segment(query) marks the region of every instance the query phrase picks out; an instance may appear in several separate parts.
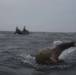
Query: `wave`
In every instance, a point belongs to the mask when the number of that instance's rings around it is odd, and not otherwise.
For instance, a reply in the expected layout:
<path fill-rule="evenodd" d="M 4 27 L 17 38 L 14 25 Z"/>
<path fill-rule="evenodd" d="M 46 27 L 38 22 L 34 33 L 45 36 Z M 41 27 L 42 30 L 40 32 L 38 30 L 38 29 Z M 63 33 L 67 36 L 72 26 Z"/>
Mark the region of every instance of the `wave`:
<path fill-rule="evenodd" d="M 21 55 L 21 60 L 25 67 L 32 68 L 33 68 L 36 62 L 35 61 L 35 56 L 33 56 L 29 54 L 21 54 L 20 57 Z"/>
<path fill-rule="evenodd" d="M 36 63 L 35 61 L 35 57 L 33 57 L 29 54 L 23 54 L 25 55 L 22 54 L 20 55 L 26 59 L 22 59 L 22 61 L 25 67 L 29 68 L 33 68 L 37 70 L 61 70 L 59 69 L 63 70 L 61 69 L 67 69 L 73 66 L 74 64 L 63 62 L 64 63 L 60 63 L 49 65 L 41 65 Z"/>
<path fill-rule="evenodd" d="M 72 64 L 63 63 L 59 63 L 51 65 L 41 65 L 36 63 L 34 58 L 36 57 L 33 57 L 29 54 L 25 54 L 25 57 L 22 53 L 22 57 L 23 56 L 26 58 L 23 60 L 22 58 L 22 61 L 24 65 L 24 67 L 31 68 L 33 68 L 37 70 L 51 70 L 64 69 L 70 68 L 72 65 Z M 30 59 L 31 59 L 31 60 L 30 61 Z M 32 61 L 33 61 L 33 62 L 32 63 Z"/>
<path fill-rule="evenodd" d="M 72 56 L 72 61 L 74 61 L 76 63 L 76 59 L 73 59 L 73 57 L 75 58 L 76 56 L 74 56 L 75 54 L 72 54 L 75 53 L 76 48 L 70 48 L 64 51 L 63 53 L 60 55 L 59 59 L 64 59 L 64 62 L 63 63 L 58 63 L 53 65 L 41 65 L 36 63 L 36 61 L 35 61 L 35 55 L 31 54 L 20 53 L 19 55 L 18 52 L 16 53 L 16 51 L 15 52 L 14 51 L 12 52 L 12 51 L 3 51 L 0 54 L 1 57 L 0 58 L 3 58 L 2 62 L 0 62 L 0 64 L 1 64 L 7 67 L 11 67 L 11 68 L 33 68 L 37 70 L 48 70 L 49 69 L 50 70 L 51 69 L 51 70 L 57 70 L 57 69 L 66 69 L 72 67 L 74 65 L 74 63 L 71 64 L 71 63 L 67 63 L 70 62 L 68 60 L 70 60 L 71 61 L 71 58 L 68 58 L 69 57 L 69 55 Z M 70 55 L 70 53 L 73 53 Z M 67 58 L 69 59 L 67 60 Z M 73 55 L 73 56 L 72 56 Z M 66 62 L 67 61 L 67 62 Z"/>
<path fill-rule="evenodd" d="M 41 71 L 46 71 L 49 70 L 47 71 L 55 70 L 59 70 L 70 69 L 73 65 L 72 64 L 68 64 L 64 63 L 65 64 L 60 64 L 48 65 L 38 65 L 40 64 L 35 65 L 35 69 Z"/>

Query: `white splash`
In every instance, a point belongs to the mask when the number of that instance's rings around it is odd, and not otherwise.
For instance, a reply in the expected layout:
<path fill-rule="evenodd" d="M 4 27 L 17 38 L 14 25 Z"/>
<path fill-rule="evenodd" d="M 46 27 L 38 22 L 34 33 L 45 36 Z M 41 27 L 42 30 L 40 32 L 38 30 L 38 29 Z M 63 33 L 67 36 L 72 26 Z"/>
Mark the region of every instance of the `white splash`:
<path fill-rule="evenodd" d="M 62 53 L 59 57 L 59 59 L 61 59 L 65 60 L 68 55 L 73 52 L 76 51 L 76 47 L 73 47 L 69 48 L 62 52 Z M 58 45 L 62 43 L 63 42 L 58 40 L 53 42 L 54 47 L 56 47 Z"/>
<path fill-rule="evenodd" d="M 61 59 L 65 60 L 68 55 L 69 57 L 69 54 L 75 51 L 76 51 L 76 47 L 72 47 L 68 49 L 67 49 L 64 51 L 62 53 L 59 57 L 59 59 Z"/>
<path fill-rule="evenodd" d="M 57 40 L 58 41 L 54 41 L 53 44 L 55 46 L 56 46 L 62 43 L 61 41 Z"/>
<path fill-rule="evenodd" d="M 25 58 L 28 59 L 35 59 L 35 57 L 33 57 L 29 54 L 21 54 L 20 56 Z"/>

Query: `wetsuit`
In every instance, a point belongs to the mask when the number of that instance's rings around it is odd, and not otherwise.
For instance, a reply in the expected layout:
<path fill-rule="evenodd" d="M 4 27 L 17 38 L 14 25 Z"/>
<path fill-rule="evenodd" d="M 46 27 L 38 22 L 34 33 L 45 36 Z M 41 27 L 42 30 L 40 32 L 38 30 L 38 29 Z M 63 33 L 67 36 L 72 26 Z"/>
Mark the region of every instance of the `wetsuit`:
<path fill-rule="evenodd" d="M 66 42 L 68 43 L 63 43 L 59 45 L 53 49 L 48 48 L 42 49 L 38 51 L 35 58 L 37 63 L 42 64 L 50 64 L 58 61 L 58 58 L 60 55 L 64 50 L 74 46 L 75 42 Z"/>

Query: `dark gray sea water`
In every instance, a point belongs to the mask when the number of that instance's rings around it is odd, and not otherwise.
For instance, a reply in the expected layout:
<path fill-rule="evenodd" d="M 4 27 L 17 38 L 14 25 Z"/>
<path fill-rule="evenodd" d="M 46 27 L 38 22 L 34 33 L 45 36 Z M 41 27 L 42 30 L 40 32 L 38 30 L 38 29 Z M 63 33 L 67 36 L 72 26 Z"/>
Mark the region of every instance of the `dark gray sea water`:
<path fill-rule="evenodd" d="M 69 49 L 64 51 L 59 58 L 62 59 L 64 59 L 64 62 L 52 65 L 40 65 L 35 62 L 35 54 L 39 49 L 48 47 L 52 48 L 54 47 L 53 42 L 58 41 L 67 42 L 72 41 L 76 41 L 76 33 L 59 33 L 43 32 L 32 32 L 28 35 L 17 35 L 12 33 L 14 32 L 0 32 L 0 75 L 76 75 L 76 50 L 75 46 L 74 48 L 69 48 Z"/>

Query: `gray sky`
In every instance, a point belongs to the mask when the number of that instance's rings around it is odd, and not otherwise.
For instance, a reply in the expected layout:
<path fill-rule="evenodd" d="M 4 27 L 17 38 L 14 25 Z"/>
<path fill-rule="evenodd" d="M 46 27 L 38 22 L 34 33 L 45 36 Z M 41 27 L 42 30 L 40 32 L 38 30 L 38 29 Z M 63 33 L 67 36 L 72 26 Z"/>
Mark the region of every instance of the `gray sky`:
<path fill-rule="evenodd" d="M 0 0 L 0 30 L 11 31 L 15 31 L 16 26 L 18 26 L 22 31 L 24 25 L 25 27 L 26 25 L 26 29 L 28 29 L 30 31 L 37 31 L 52 32 L 76 32 L 76 0 Z"/>

